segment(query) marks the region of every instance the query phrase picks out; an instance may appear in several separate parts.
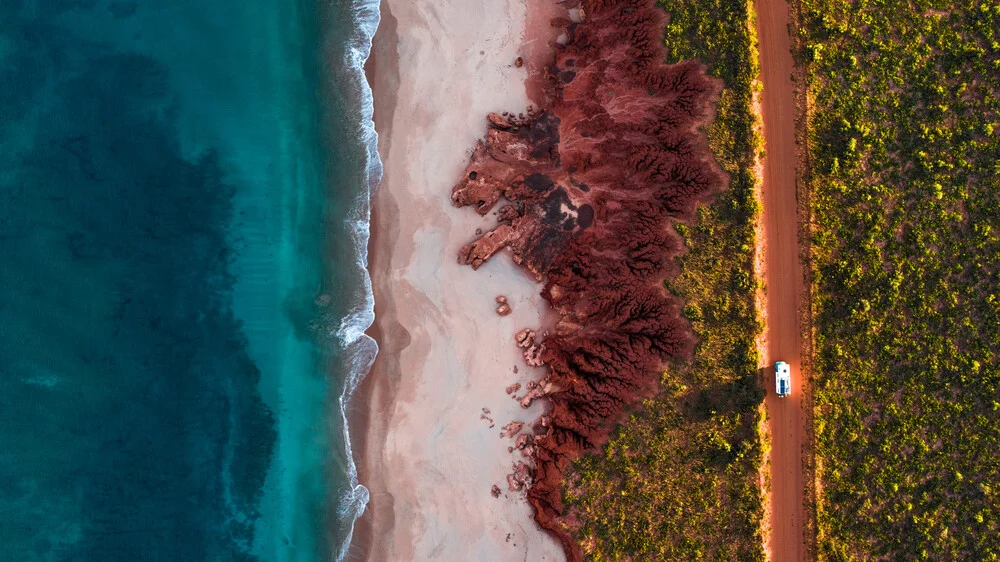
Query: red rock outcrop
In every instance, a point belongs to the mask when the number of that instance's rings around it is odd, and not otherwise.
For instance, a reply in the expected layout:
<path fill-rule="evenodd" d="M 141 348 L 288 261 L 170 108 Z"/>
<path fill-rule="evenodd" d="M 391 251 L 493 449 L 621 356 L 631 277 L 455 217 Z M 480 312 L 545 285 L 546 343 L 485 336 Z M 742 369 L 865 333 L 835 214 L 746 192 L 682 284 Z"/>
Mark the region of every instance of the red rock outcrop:
<path fill-rule="evenodd" d="M 514 422 L 512 421 L 505 425 L 502 430 L 500 434 L 501 439 L 507 437 L 512 438 L 519 433 L 524 426 L 524 422 Z"/>
<path fill-rule="evenodd" d="M 689 352 L 691 339 L 687 325 L 679 318 L 678 305 L 661 287 L 680 248 L 671 226 L 672 219 L 689 217 L 696 204 L 724 188 L 725 179 L 713 161 L 698 127 L 709 118 L 719 87 L 696 62 L 663 65 L 665 14 L 650 0 L 582 0 L 566 7 L 581 7 L 585 21 L 557 20 L 552 24 L 565 29 L 565 44 L 553 45 L 554 57 L 547 66 L 544 109 L 517 116 L 490 114 L 486 138 L 477 144 L 463 178 L 453 189 L 452 200 L 456 206 L 473 206 L 483 216 L 500 203 L 497 227 L 460 249 L 459 262 L 477 268 L 503 248 L 509 250 L 514 260 L 544 284 L 542 294 L 560 318 L 551 334 L 536 343 L 534 331 L 524 330 L 515 337 L 530 364 L 543 365 L 551 372 L 528 396 L 551 400 L 551 410 L 542 419 L 532 443 L 534 467 L 531 478 L 510 477 L 510 489 L 529 484 L 528 497 L 539 524 L 560 539 L 570 560 L 579 560 L 583 554 L 565 530 L 560 492 L 562 475 L 573 459 L 605 442 L 610 430 L 639 399 L 654 393 L 665 360 Z"/>
<path fill-rule="evenodd" d="M 518 462 L 513 465 L 513 472 L 507 475 L 508 491 L 515 492 L 519 491 L 525 487 L 530 487 L 533 483 L 532 470 L 528 465 L 522 462 Z"/>

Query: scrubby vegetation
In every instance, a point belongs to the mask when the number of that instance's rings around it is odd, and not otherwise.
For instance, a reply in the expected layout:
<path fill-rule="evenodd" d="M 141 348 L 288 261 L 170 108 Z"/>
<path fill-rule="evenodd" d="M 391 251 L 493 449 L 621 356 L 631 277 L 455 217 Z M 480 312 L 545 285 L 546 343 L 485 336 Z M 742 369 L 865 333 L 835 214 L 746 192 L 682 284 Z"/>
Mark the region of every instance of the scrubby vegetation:
<path fill-rule="evenodd" d="M 801 0 L 800 57 L 808 69 L 810 163 L 813 223 L 812 255 L 816 355 L 815 384 L 818 491 L 818 553 L 820 560 L 998 560 L 1000 554 L 1000 159 L 1000 3 L 975 0 Z"/>
<path fill-rule="evenodd" d="M 761 142 L 754 129 L 752 92 L 758 72 L 752 10 L 744 0 L 659 0 L 671 16 L 666 38 L 671 62 L 694 58 L 704 61 L 711 72 L 726 84 L 718 104 L 718 116 L 709 129 L 710 143 L 718 162 L 731 177 L 730 187 L 710 205 L 701 208 L 693 225 L 676 225 L 690 251 L 678 259 L 680 274 L 667 287 L 686 302 L 684 311 L 700 341 L 692 361 L 671 367 L 663 376 L 664 391 L 647 402 L 614 435 L 602 454 L 582 458 L 567 479 L 564 498 L 579 522 L 577 536 L 591 560 L 763 560 L 761 525 L 763 506 L 759 477 L 763 448 L 758 429 L 764 393 L 756 374 L 759 360 L 755 340 L 761 328 L 754 302 L 753 253 L 758 207 L 754 194 L 753 164 Z"/>

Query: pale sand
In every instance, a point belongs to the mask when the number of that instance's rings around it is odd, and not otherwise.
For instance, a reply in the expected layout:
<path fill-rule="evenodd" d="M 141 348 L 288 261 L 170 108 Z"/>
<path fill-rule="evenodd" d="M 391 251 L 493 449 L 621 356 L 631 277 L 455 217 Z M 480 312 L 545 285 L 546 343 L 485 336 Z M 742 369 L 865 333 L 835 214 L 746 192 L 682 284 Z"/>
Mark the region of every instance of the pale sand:
<path fill-rule="evenodd" d="M 488 111 L 524 110 L 529 103 L 525 91 L 526 70 L 513 67 L 522 46 L 526 0 L 383 0 L 383 24 L 375 41 L 372 77 L 376 100 L 376 120 L 385 174 L 375 200 L 371 268 L 376 302 L 376 325 L 373 331 L 380 343 L 379 358 L 359 397 L 368 404 L 353 406 L 360 423 L 351 430 L 365 432 L 356 448 L 362 481 L 371 491 L 370 509 L 359 523 L 358 547 L 351 556 L 379 560 L 563 560 L 559 545 L 537 527 L 522 493 L 507 493 L 506 476 L 521 454 L 506 452 L 513 440 L 498 438 L 503 425 L 510 421 L 534 421 L 542 412 L 542 403 L 525 410 L 503 390 L 509 384 L 542 379 L 542 370 L 526 367 L 513 342 L 513 333 L 524 327 L 538 328 L 545 305 L 539 294 L 540 286 L 517 269 L 504 254 L 476 271 L 456 263 L 457 249 L 474 238 L 476 228 L 489 229 L 496 219 L 450 205 L 450 190 L 460 176 L 476 140 L 484 136 Z M 514 313 L 501 319 L 494 311 L 497 295 L 507 295 Z M 489 491 L 494 483 L 505 492 L 495 500 Z M 480 417 L 486 407 L 495 426 Z"/>

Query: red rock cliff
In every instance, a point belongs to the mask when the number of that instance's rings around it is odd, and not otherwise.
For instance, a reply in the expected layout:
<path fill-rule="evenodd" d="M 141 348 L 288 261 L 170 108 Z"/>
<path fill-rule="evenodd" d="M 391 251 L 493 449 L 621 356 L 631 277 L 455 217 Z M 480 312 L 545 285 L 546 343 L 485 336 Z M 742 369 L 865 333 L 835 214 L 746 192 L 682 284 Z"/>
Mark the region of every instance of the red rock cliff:
<path fill-rule="evenodd" d="M 673 219 L 688 217 L 696 204 L 724 187 L 724 177 L 713 162 L 698 128 L 710 114 L 719 87 L 695 62 L 665 66 L 663 42 L 665 15 L 649 0 L 583 0 L 583 23 L 559 20 L 552 23 L 565 29 L 566 44 L 556 45 L 546 75 L 546 107 L 522 117 L 490 115 L 487 136 L 476 147 L 463 179 L 453 188 L 452 199 L 456 206 L 471 206 L 484 215 L 500 204 L 497 227 L 461 249 L 458 260 L 475 268 L 506 247 L 515 261 L 544 283 L 543 295 L 560 317 L 553 334 L 546 339 L 540 356 L 551 372 L 543 385 L 552 406 L 535 441 L 533 485 L 527 493 L 538 523 L 560 539 L 571 561 L 583 556 L 561 522 L 561 476 L 575 458 L 605 442 L 611 429 L 638 400 L 655 392 L 665 360 L 689 351 L 692 336 L 678 314 L 678 305 L 661 287 L 679 247 L 670 224 Z"/>

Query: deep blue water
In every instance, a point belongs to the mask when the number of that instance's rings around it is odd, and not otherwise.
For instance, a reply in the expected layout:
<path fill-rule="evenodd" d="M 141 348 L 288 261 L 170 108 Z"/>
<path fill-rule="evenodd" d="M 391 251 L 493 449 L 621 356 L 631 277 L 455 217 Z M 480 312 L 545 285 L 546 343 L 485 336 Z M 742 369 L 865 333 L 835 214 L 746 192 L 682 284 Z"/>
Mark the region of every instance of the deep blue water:
<path fill-rule="evenodd" d="M 356 484 L 345 435 L 343 402 L 357 372 L 365 370 L 374 346 L 359 334 L 371 320 L 362 249 L 367 240 L 368 190 L 377 176 L 366 87 L 359 71 L 378 12 L 345 0 L 0 0 L 0 561 L 124 561 L 337 560 L 368 493 Z"/>

